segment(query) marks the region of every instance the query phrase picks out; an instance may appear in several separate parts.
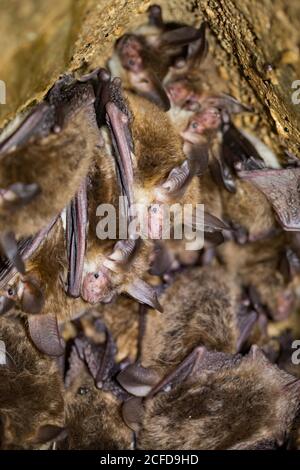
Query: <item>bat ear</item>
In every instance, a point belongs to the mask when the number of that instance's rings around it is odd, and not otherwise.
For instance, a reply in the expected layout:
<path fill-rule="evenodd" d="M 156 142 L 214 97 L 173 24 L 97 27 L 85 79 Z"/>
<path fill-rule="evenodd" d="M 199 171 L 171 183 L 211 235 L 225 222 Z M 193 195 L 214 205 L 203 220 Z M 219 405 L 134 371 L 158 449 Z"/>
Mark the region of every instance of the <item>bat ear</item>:
<path fill-rule="evenodd" d="M 141 426 L 144 412 L 142 399 L 134 397 L 129 399 L 130 400 L 125 401 L 122 407 L 122 416 L 127 426 L 135 432 L 139 431 Z"/>
<path fill-rule="evenodd" d="M 21 274 L 25 274 L 25 267 L 21 254 L 20 254 L 15 236 L 13 232 L 5 232 L 1 235 L 0 244 L 2 249 L 9 260 Z"/>
<path fill-rule="evenodd" d="M 21 308 L 23 312 L 32 314 L 36 314 L 40 313 L 43 308 L 45 301 L 44 295 L 42 291 L 36 281 L 27 279 L 23 281 L 24 283 L 24 288 L 21 300 Z"/>
<path fill-rule="evenodd" d="M 238 173 L 238 176 L 243 179 L 250 182 L 265 195 L 271 205 L 276 213 L 280 223 L 285 231 L 298 231 L 300 227 L 300 204 L 298 194 L 299 194 L 300 168 L 290 168 L 288 169 L 270 169 L 250 171 L 242 171 Z"/>
<path fill-rule="evenodd" d="M 28 324 L 30 336 L 37 349 L 43 353 L 52 356 L 59 356 L 64 353 L 64 349 L 61 338 L 60 339 L 59 332 L 56 315 L 52 314 L 41 314 L 37 315 L 32 315 L 28 317 Z"/>
<path fill-rule="evenodd" d="M 171 47 L 188 45 L 195 41 L 202 40 L 205 34 L 205 23 L 203 23 L 201 27 L 197 29 L 191 26 L 185 26 L 170 30 L 162 34 L 161 39 L 161 45 L 166 48 Z"/>
<path fill-rule="evenodd" d="M 229 115 L 233 114 L 237 114 L 243 112 L 249 112 L 253 111 L 251 107 L 248 106 L 243 104 L 231 95 L 225 93 L 221 93 L 221 94 L 214 96 L 208 97 L 206 101 L 205 99 L 205 104 L 208 104 L 209 106 L 213 106 L 219 109 L 225 109 L 229 114 Z"/>
<path fill-rule="evenodd" d="M 2 315 L 6 313 L 14 307 L 15 303 L 15 301 L 5 296 L 0 296 L 0 315 Z"/>
<path fill-rule="evenodd" d="M 155 385 L 159 382 L 160 378 L 159 374 L 155 370 L 151 368 L 145 368 L 139 364 L 136 363 L 129 366 L 118 374 L 117 379 L 121 386 L 129 393 L 135 396 L 140 397 L 145 397 Z"/>
<path fill-rule="evenodd" d="M 268 363 L 269 362 L 267 358 L 263 352 L 256 344 L 252 345 L 248 354 L 249 359 L 252 360 L 257 361 L 264 362 Z"/>
<path fill-rule="evenodd" d="M 50 424 L 40 426 L 35 437 L 34 442 L 34 443 L 38 444 L 42 444 L 53 441 L 62 440 L 66 437 L 67 437 L 67 433 L 66 428 Z"/>
<path fill-rule="evenodd" d="M 258 316 L 257 312 L 253 310 L 249 312 L 248 309 L 243 316 L 243 314 L 242 314 L 238 316 L 238 325 L 240 334 L 237 340 L 237 352 L 241 352 L 253 329 L 256 322 L 257 322 Z"/>
<path fill-rule="evenodd" d="M 204 212 L 204 227 L 205 231 L 212 232 L 225 230 L 230 231 L 232 230 L 230 226 L 222 220 L 211 214 L 207 212 Z"/>
<path fill-rule="evenodd" d="M 126 292 L 132 297 L 139 302 L 147 305 L 161 312 L 164 311 L 163 310 L 158 300 L 156 292 L 154 288 L 144 281 L 140 279 L 138 279 L 127 287 Z"/>
<path fill-rule="evenodd" d="M 166 111 L 170 110 L 170 102 L 167 94 L 161 82 L 156 75 L 152 71 L 148 70 L 144 71 L 144 70 L 134 75 L 136 76 L 132 79 L 137 92 L 139 95 L 144 97 Z"/>

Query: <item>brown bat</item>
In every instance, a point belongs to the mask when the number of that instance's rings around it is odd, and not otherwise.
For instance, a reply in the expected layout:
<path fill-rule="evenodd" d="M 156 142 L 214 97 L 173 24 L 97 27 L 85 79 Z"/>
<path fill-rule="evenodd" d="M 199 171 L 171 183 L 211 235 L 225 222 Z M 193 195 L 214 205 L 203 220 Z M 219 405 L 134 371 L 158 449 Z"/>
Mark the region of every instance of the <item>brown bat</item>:
<path fill-rule="evenodd" d="M 87 174 L 92 164 L 96 147 L 100 142 L 100 136 L 96 121 L 94 107 L 95 97 L 92 85 L 88 83 L 80 83 L 68 75 L 57 81 L 42 103 L 34 107 L 18 128 L 0 144 L 0 162 L 1 174 L 0 181 L 1 193 L 0 214 L 1 222 L 5 229 L 2 233 L 1 240 L 2 249 L 8 258 L 12 260 L 20 272 L 24 274 L 24 266 L 17 250 L 14 233 L 17 239 L 33 235 L 49 224 L 52 219 L 59 214 L 75 195 Z"/>
<path fill-rule="evenodd" d="M 9 318 L 0 317 L 0 338 L 5 349 L 0 352 L 6 361 L 1 361 L 0 370 L 0 387 L 1 391 L 0 406 L 0 420 L 1 424 L 0 439 L 0 449 L 37 449 L 49 444 L 54 440 L 64 437 L 64 413 L 63 382 L 55 361 L 39 353 L 32 345 L 26 334 L 24 326 L 19 318 L 12 314 Z"/>
<path fill-rule="evenodd" d="M 95 319 L 99 319 L 105 323 L 115 341 L 117 348 L 116 361 L 120 362 L 126 359 L 130 359 L 133 363 L 137 357 L 139 321 L 139 306 L 137 302 L 130 298 L 123 296 L 119 296 L 116 301 L 110 304 L 101 304 L 94 307 L 80 319 L 85 336 L 93 338 L 94 330 L 95 330 L 93 326 Z"/>
<path fill-rule="evenodd" d="M 203 347 L 198 347 L 182 362 L 181 374 L 185 377 L 174 385 L 174 374 L 170 374 L 161 385 L 151 392 L 142 404 L 126 402 L 123 412 L 128 420 L 132 419 L 135 425 L 138 419 L 137 449 L 209 449 L 214 450 L 237 449 L 274 449 L 286 447 L 299 407 L 299 381 L 270 363 L 257 346 L 252 346 L 248 355 L 244 357 L 209 351 Z"/>
<path fill-rule="evenodd" d="M 109 368 L 114 366 L 115 345 L 109 333 L 104 349 L 85 337 L 76 337 L 69 359 L 69 367 L 66 377 L 66 395 L 65 393 L 67 437 L 63 442 L 59 443 L 58 448 L 63 449 L 93 449 L 97 450 L 116 449 L 130 449 L 132 445 L 132 432 L 123 422 L 121 413 L 122 397 L 122 391 L 118 394 L 117 384 L 114 385 L 110 378 L 111 373 Z M 99 384 L 101 375 L 101 386 Z M 95 380 L 98 387 L 96 389 Z"/>
<path fill-rule="evenodd" d="M 195 204 L 198 200 L 199 189 L 196 175 L 199 170 L 197 162 L 188 162 L 183 155 L 180 140 L 165 114 L 155 105 L 141 97 L 128 92 L 126 96 L 128 103 L 123 98 L 119 79 L 112 80 L 102 72 L 103 86 L 101 99 L 106 112 L 106 119 L 110 134 L 105 130 L 104 140 L 108 140 L 102 160 L 106 159 L 106 164 L 99 166 L 99 173 L 104 172 L 103 185 L 97 187 L 97 179 L 89 197 L 91 210 L 90 221 L 94 216 L 99 201 L 109 203 L 118 208 L 117 193 L 108 188 L 104 192 L 105 184 L 110 185 L 114 174 L 111 165 L 117 165 L 116 173 L 119 186 L 119 193 L 124 195 L 130 208 L 136 203 L 141 204 L 148 210 L 149 217 L 146 236 L 151 239 L 160 235 L 163 215 L 163 204 L 176 202 L 180 196 L 182 203 Z M 85 268 L 85 275 L 82 287 L 82 295 L 85 300 L 91 303 L 111 301 L 117 293 L 125 292 L 139 301 L 155 308 L 158 306 L 155 293 L 140 277 L 148 268 L 149 245 L 147 241 L 130 239 L 120 241 L 114 246 L 113 240 L 108 240 L 105 244 L 96 237 L 95 223 L 91 222 Z M 203 228 L 212 231 L 219 231 L 228 227 L 213 216 L 206 214 Z M 100 194 L 104 194 L 104 199 Z"/>
<path fill-rule="evenodd" d="M 299 214 L 300 204 L 299 192 L 300 168 L 294 168 L 272 169 L 264 169 L 252 171 L 240 171 L 239 176 L 241 179 L 251 183 L 260 191 L 264 194 L 267 199 L 272 206 L 283 229 L 289 231 L 298 231 L 300 227 L 300 218 Z"/>
<path fill-rule="evenodd" d="M 284 234 L 280 233 L 274 236 L 241 246 L 233 242 L 229 242 L 218 248 L 219 255 L 229 271 L 233 273 L 237 273 L 241 283 L 247 286 L 253 286 L 260 299 L 260 303 L 264 306 L 267 315 L 277 320 L 287 318 L 297 304 L 296 290 L 291 277 L 287 276 L 286 269 L 282 264 L 286 241 Z"/>
<path fill-rule="evenodd" d="M 75 299 L 66 295 L 64 283 L 67 272 L 67 254 L 65 244 L 65 234 L 60 217 L 47 231 L 34 238 L 23 253 L 26 265 L 26 274 L 22 275 L 11 268 L 6 270 L 6 274 L 1 283 L 1 291 L 4 306 L 14 307 L 20 310 L 20 314 L 27 314 L 28 327 L 30 336 L 37 348 L 44 353 L 55 356 L 63 353 L 64 347 L 60 338 L 58 324 L 77 316 L 85 310 L 84 302 L 80 299 Z M 2 314 L 9 308 L 2 308 Z"/>
<path fill-rule="evenodd" d="M 151 389 L 170 369 L 176 369 L 187 355 L 198 345 L 202 345 L 212 350 L 216 350 L 228 353 L 234 353 L 242 349 L 249 339 L 258 316 L 250 302 L 243 304 L 242 294 L 233 276 L 229 275 L 223 268 L 204 267 L 186 270 L 176 276 L 174 282 L 165 290 L 160 299 L 164 311 L 162 315 L 156 312 L 148 312 L 145 333 L 142 342 L 142 349 L 140 362 L 130 366 L 122 371 L 118 377 L 118 381 L 128 392 L 138 396 L 145 396 Z"/>
<path fill-rule="evenodd" d="M 172 74 L 177 73 L 184 75 L 187 70 L 201 62 L 206 52 L 205 23 L 199 29 L 176 23 L 163 23 L 160 7 L 154 4 L 149 10 L 149 23 L 140 27 L 132 33 L 124 35 L 117 41 L 114 54 L 109 62 L 109 67 L 113 75 L 121 77 L 125 87 L 157 104 L 165 110 L 169 109 L 170 103 L 161 82 L 172 68 Z"/>

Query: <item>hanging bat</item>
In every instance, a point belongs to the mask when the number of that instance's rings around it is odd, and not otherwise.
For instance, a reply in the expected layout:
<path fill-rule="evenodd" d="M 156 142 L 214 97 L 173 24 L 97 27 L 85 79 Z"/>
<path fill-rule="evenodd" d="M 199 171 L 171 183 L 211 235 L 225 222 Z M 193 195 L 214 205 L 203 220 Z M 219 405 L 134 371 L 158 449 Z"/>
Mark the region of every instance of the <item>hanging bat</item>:
<path fill-rule="evenodd" d="M 84 303 L 81 299 L 75 299 L 66 295 L 64 282 L 67 272 L 67 255 L 65 243 L 65 234 L 60 217 L 47 229 L 41 232 L 32 241 L 28 240 L 28 244 L 22 255 L 26 261 L 26 275 L 21 275 L 12 268 L 6 269 L 6 273 L 1 282 L 1 292 L 4 305 L 10 307 L 2 310 L 3 313 L 13 307 L 19 311 L 22 316 L 26 314 L 29 334 L 36 347 L 41 351 L 49 355 L 58 356 L 64 353 L 64 346 L 60 336 L 58 324 L 77 316 L 86 309 Z"/>
<path fill-rule="evenodd" d="M 63 383 L 58 369 L 54 360 L 39 353 L 33 346 L 27 336 L 24 326 L 19 318 L 14 314 L 8 318 L 0 317 L 0 339 L 5 343 L 5 363 L 1 362 L 0 369 L 0 387 L 1 391 L 0 406 L 1 434 L 0 447 L 7 450 L 26 449 L 36 449 L 50 446 L 51 441 L 64 437 L 64 412 Z"/>
<path fill-rule="evenodd" d="M 118 366 L 113 362 L 116 349 L 109 331 L 105 328 L 107 336 L 105 345 L 96 344 L 84 336 L 77 337 L 71 349 L 69 360 L 69 366 L 65 380 L 66 386 L 65 400 L 66 404 L 66 416 L 67 438 L 58 445 L 58 449 L 96 449 L 130 449 L 132 445 L 132 433 L 122 420 L 121 408 L 124 392 L 117 393 L 118 387 L 114 384 L 112 374 L 115 366 L 118 371 Z"/>
<path fill-rule="evenodd" d="M 283 229 L 289 231 L 297 231 L 300 229 L 299 208 L 299 190 L 300 168 L 294 168 L 272 169 L 264 169 L 252 171 L 239 171 L 239 177 L 244 180 L 250 183 L 263 193 L 271 205 L 275 212 L 279 222 Z"/>
<path fill-rule="evenodd" d="M 286 448 L 299 406 L 299 381 L 270 363 L 258 347 L 254 345 L 246 357 L 209 351 L 203 346 L 195 348 L 175 370 L 171 371 L 159 385 L 153 389 L 143 401 L 134 398 L 135 404 L 128 400 L 124 405 L 123 414 L 129 423 L 137 428 L 137 449 L 200 449 L 220 450 L 231 449 L 240 450 L 271 449 Z"/>
<path fill-rule="evenodd" d="M 42 103 L 34 107 L 18 128 L 0 144 L 0 166 L 1 170 L 0 185 L 1 189 L 0 202 L 0 214 L 1 222 L 5 229 L 2 233 L 1 240 L 2 251 L 13 262 L 20 272 L 24 275 L 24 266 L 18 252 L 15 239 L 34 235 L 43 228 L 69 204 L 89 170 L 92 164 L 96 147 L 100 142 L 99 130 L 96 122 L 94 106 L 95 97 L 92 85 L 88 83 L 81 83 L 69 76 L 65 76 L 56 82 Z"/>
<path fill-rule="evenodd" d="M 93 326 L 95 319 L 99 319 L 107 325 L 107 328 L 111 333 L 117 346 L 116 360 L 119 362 L 129 358 L 133 362 L 135 361 L 137 353 L 138 341 L 139 317 L 139 307 L 138 303 L 129 297 L 119 296 L 116 301 L 110 304 L 99 304 L 94 307 L 80 319 L 85 336 L 93 338 L 94 329 Z"/>
<path fill-rule="evenodd" d="M 163 23 L 159 6 L 155 5 L 149 8 L 149 23 L 142 26 L 132 33 L 126 34 L 117 41 L 114 53 L 108 64 L 113 75 L 121 77 L 125 87 L 157 104 L 165 110 L 169 109 L 169 100 L 163 87 L 162 82 L 171 67 L 173 76 L 175 72 L 184 75 L 187 69 L 200 63 L 206 54 L 207 46 L 205 38 L 205 23 L 198 29 L 193 27 L 174 23 Z M 157 12 L 153 13 L 156 8 Z"/>
<path fill-rule="evenodd" d="M 130 365 L 119 374 L 118 380 L 125 390 L 137 396 L 145 396 L 151 389 L 171 368 L 176 368 L 192 349 L 200 344 L 211 350 L 233 353 L 240 351 L 247 342 L 258 319 L 258 315 L 253 304 L 245 302 L 234 276 L 230 275 L 222 268 L 205 267 L 186 270 L 176 276 L 174 280 L 161 296 L 160 301 L 164 309 L 163 315 L 148 311 L 146 319 L 146 329 L 143 337 L 140 363 Z"/>
<path fill-rule="evenodd" d="M 238 273 L 239 278 L 241 283 L 246 286 L 253 286 L 257 292 L 261 303 L 264 307 L 267 316 L 278 320 L 287 318 L 297 304 L 296 290 L 290 278 L 286 276 L 286 269 L 282 264 L 284 251 L 286 244 L 286 239 L 283 233 L 279 233 L 264 239 L 251 243 L 240 245 L 233 242 L 229 242 L 218 248 L 218 255 L 227 268 L 232 273 Z"/>
<path fill-rule="evenodd" d="M 119 193 L 125 197 L 130 207 L 137 203 L 143 204 L 149 211 L 148 237 L 152 238 L 154 233 L 161 233 L 162 204 L 176 202 L 180 196 L 182 203 L 195 203 L 198 193 L 197 164 L 189 164 L 184 158 L 179 137 L 175 133 L 166 115 L 155 105 L 142 98 L 127 92 L 125 102 L 119 80 L 115 79 L 111 81 L 108 75 L 102 73 L 103 85 L 100 99 L 106 112 L 106 122 L 110 132 L 107 136 L 107 125 L 104 129 L 104 140 L 109 142 L 105 146 L 105 155 L 101 158 L 106 160 L 106 164 L 99 167 L 99 173 L 106 172 L 102 180 L 109 186 L 113 178 L 117 177 Z M 148 269 L 148 261 L 145 257 L 149 251 L 149 244 L 141 240 L 121 240 L 116 244 L 109 239 L 105 244 L 96 239 L 95 222 L 90 222 L 89 237 L 82 289 L 82 297 L 90 303 L 109 302 L 120 292 L 125 292 L 139 301 L 155 308 L 158 306 L 155 293 L 140 277 Z M 91 221 L 95 213 L 99 201 L 118 207 L 117 194 L 108 188 L 103 192 L 103 186 L 97 188 L 96 180 L 89 199 L 91 206 Z M 204 224 L 207 229 L 220 231 L 228 227 L 208 213 Z M 113 165 L 118 165 L 114 176 Z M 100 197 L 101 191 L 107 197 Z M 152 217 L 155 210 L 156 216 Z"/>

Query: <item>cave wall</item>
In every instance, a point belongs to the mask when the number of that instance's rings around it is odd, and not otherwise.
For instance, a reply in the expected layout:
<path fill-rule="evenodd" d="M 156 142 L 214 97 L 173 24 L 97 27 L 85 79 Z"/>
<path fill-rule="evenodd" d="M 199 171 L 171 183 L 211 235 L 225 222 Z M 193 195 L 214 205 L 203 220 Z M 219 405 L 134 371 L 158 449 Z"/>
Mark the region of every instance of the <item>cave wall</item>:
<path fill-rule="evenodd" d="M 300 43 L 300 5 L 298 0 L 239 0 L 176 0 L 152 2 L 143 0 L 54 0 L 50 3 L 46 0 L 0 0 L 1 25 L 0 42 L 0 79 L 5 81 L 7 89 L 7 104 L 0 106 L 0 127 L 18 112 L 30 104 L 40 99 L 59 75 L 67 71 L 82 73 L 104 64 L 111 52 L 115 39 L 138 24 L 145 21 L 147 9 L 151 3 L 162 4 L 165 18 L 197 25 L 204 19 L 208 22 L 210 29 L 209 35 L 210 49 L 217 66 L 217 72 L 228 92 L 254 107 L 256 113 L 238 119 L 238 123 L 255 132 L 280 155 L 286 148 L 300 156 L 300 105 L 292 104 L 292 83 L 300 77 L 299 47 Z"/>

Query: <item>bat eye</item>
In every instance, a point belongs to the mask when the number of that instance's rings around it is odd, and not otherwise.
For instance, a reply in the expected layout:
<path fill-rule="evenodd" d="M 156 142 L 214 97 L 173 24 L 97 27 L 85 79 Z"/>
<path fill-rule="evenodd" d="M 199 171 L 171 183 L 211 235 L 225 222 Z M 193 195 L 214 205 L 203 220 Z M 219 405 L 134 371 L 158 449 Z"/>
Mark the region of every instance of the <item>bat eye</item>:
<path fill-rule="evenodd" d="M 13 288 L 8 288 L 7 293 L 9 297 L 10 297 L 14 296 L 15 292 Z"/>
<path fill-rule="evenodd" d="M 135 61 L 133 59 L 129 59 L 128 61 L 128 65 L 130 66 L 134 66 L 135 65 Z"/>
<path fill-rule="evenodd" d="M 99 278 L 99 274 L 98 273 L 94 273 L 94 278 L 97 279 Z"/>
<path fill-rule="evenodd" d="M 198 123 L 194 121 L 193 123 L 192 121 L 191 127 L 195 129 L 198 128 Z"/>
<path fill-rule="evenodd" d="M 88 394 L 89 391 L 87 387 L 79 387 L 77 391 L 77 394 L 83 396 L 87 394 Z"/>

